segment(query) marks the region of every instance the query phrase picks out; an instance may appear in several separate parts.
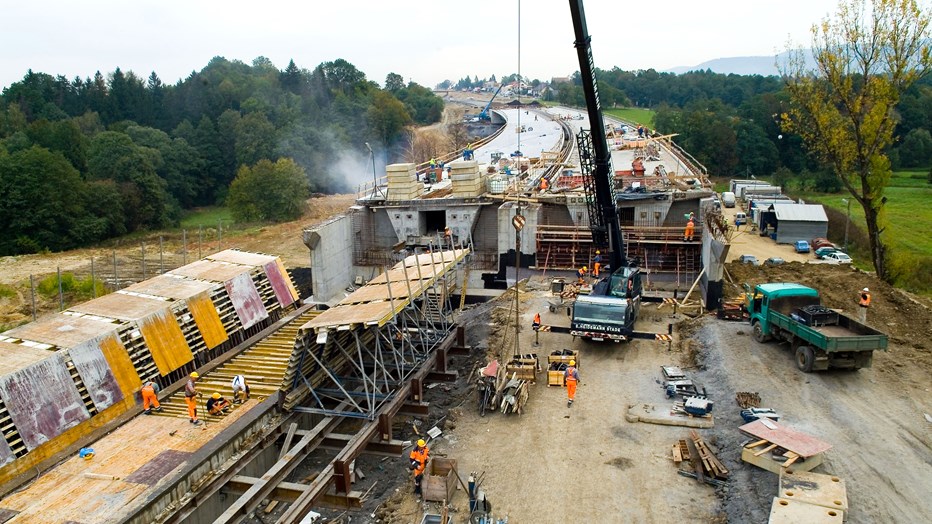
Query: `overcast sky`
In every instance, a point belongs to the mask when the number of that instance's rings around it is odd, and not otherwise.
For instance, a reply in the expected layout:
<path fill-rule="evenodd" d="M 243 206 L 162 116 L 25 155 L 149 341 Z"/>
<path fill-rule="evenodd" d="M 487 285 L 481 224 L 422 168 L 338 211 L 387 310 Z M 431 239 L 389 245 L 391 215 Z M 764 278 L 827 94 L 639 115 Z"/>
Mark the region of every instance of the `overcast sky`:
<path fill-rule="evenodd" d="M 98 70 L 106 75 L 117 67 L 145 78 L 154 70 L 169 85 L 204 67 L 214 55 L 250 63 L 257 56 L 266 56 L 282 70 L 292 58 L 300 68 L 313 69 L 318 63 L 344 58 L 381 85 L 390 71 L 430 88 L 447 78 L 454 81 L 465 76 L 502 76 L 519 71 L 530 79 L 567 76 L 578 69 L 568 0 L 521 0 L 519 54 L 519 0 L 379 0 L 309 1 L 92 0 L 86 1 L 1 0 L 0 6 L 4 22 L 0 37 L 0 89 L 22 79 L 28 69 L 55 75 L 90 77 Z M 620 0 L 585 0 L 585 5 L 596 67 L 631 70 L 695 65 L 713 58 L 772 55 L 785 49 L 788 39 L 808 47 L 810 26 L 835 10 L 837 0 L 713 0 L 705 2 L 665 0 L 627 2 Z"/>

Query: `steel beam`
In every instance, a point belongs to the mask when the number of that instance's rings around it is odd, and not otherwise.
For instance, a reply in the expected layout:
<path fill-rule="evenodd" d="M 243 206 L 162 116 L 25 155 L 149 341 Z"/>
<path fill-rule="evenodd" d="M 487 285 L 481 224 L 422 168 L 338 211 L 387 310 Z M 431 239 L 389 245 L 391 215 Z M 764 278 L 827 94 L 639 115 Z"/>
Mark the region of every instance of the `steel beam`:
<path fill-rule="evenodd" d="M 339 509 L 358 508 L 362 506 L 361 492 L 352 491 L 345 495 L 329 494 L 322 495 L 318 502 L 322 506 Z M 272 491 L 268 498 L 291 504 L 307 491 L 309 485 L 293 482 L 280 482 Z M 259 478 L 247 476 L 237 475 L 228 482 L 222 491 L 228 495 L 239 496 L 245 493 L 253 486 L 263 480 Z"/>

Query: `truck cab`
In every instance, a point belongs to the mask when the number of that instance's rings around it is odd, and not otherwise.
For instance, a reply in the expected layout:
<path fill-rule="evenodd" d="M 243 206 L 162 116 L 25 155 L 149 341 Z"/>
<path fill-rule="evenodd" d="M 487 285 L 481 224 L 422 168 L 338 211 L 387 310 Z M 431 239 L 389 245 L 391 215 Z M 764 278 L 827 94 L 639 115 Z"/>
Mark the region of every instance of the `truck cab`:
<path fill-rule="evenodd" d="M 637 315 L 637 306 L 632 299 L 610 296 L 588 295 L 580 295 L 576 300 L 573 307 L 570 334 L 594 341 L 610 340 L 620 342 L 627 340 L 632 331 Z"/>

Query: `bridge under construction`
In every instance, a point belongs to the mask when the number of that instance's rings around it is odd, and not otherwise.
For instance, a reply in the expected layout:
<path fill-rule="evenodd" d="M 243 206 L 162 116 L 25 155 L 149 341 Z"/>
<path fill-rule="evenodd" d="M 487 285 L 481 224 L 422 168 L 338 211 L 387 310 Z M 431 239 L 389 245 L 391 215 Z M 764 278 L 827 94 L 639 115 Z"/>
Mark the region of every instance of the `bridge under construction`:
<path fill-rule="evenodd" d="M 228 250 L 3 334 L 0 344 L 0 410 L 4 431 L 1 477 L 5 497 L 0 502 L 0 523 L 240 522 L 265 499 L 291 503 L 278 522 L 298 522 L 315 506 L 359 508 L 362 494 L 351 489 L 351 464 L 362 453 L 401 456 L 403 443 L 393 437 L 392 424 L 395 415 L 426 415 L 428 406 L 423 399 L 424 381 L 456 379 L 447 368 L 448 355 L 464 348 L 463 333 L 452 321 L 452 296 L 461 285 L 470 248 L 464 245 L 408 255 L 326 311 L 300 304 L 289 277 L 275 256 Z M 199 372 L 198 391 L 229 393 L 232 377 L 243 374 L 250 385 L 251 397 L 224 416 L 211 416 L 200 410 L 203 425 L 191 425 L 182 396 L 185 376 Z M 289 474 L 317 448 L 334 451 L 309 483 L 287 482 Z M 149 380 L 161 384 L 162 412 L 141 417 L 140 386 Z M 81 458 L 77 450 L 93 447 L 93 459 Z"/>

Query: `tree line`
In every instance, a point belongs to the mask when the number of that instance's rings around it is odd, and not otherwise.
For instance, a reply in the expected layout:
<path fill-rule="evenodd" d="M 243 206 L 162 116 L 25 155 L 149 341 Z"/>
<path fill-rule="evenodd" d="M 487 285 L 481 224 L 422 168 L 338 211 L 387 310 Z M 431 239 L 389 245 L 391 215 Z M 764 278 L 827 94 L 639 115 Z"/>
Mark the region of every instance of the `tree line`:
<path fill-rule="evenodd" d="M 790 111 L 791 101 L 783 79 L 773 76 L 721 74 L 706 70 L 679 74 L 659 72 L 654 70 L 626 71 L 616 68 L 609 70 L 596 70 L 602 107 L 625 106 L 647 107 L 656 110 L 654 124 L 656 133 L 679 135 L 673 139 L 706 166 L 714 176 L 776 176 L 780 182 L 797 184 L 802 189 L 836 193 L 842 185 L 829 166 L 810 154 L 799 134 L 783 132 L 780 116 Z M 896 141 L 888 152 L 893 169 L 932 166 L 932 80 L 924 78 L 905 91 L 897 107 Z M 586 106 L 578 71 L 568 83 L 556 85 L 544 98 L 566 105 Z"/>
<path fill-rule="evenodd" d="M 331 167 L 346 152 L 366 158 L 366 142 L 395 158 L 405 149 L 406 127 L 439 122 L 444 103 L 428 89 L 415 83 L 404 84 L 401 75 L 390 73 L 383 88 L 344 59 L 325 62 L 310 70 L 299 68 L 292 60 L 283 71 L 261 56 L 249 64 L 216 56 L 207 66 L 172 85 L 165 85 L 154 71 L 145 79 L 118 68 L 110 74 L 74 79 L 28 71 L 23 79 L 0 92 L 0 223 L 5 225 L 5 235 L 0 238 L 0 255 L 67 249 L 132 232 L 177 226 L 183 210 L 226 202 L 233 195 L 234 217 L 244 220 L 287 220 L 300 216 L 304 200 L 312 192 L 341 192 L 349 188 L 344 174 Z M 264 191 L 256 176 L 278 181 L 276 191 Z M 237 176 L 253 179 L 233 184 Z"/>

